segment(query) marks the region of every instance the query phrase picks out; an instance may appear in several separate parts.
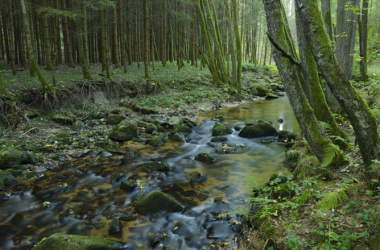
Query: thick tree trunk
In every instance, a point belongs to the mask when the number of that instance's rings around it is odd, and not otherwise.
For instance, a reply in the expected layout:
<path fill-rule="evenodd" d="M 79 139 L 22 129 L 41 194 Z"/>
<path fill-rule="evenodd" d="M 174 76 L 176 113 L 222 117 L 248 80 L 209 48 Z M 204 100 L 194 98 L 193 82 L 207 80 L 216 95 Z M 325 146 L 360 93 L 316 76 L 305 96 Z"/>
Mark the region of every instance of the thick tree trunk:
<path fill-rule="evenodd" d="M 296 0 L 296 7 L 300 14 L 301 21 L 306 39 L 315 60 L 323 76 L 335 97 L 337 98 L 340 104 L 346 113 L 353 127 L 360 149 L 365 166 L 371 166 L 372 160 L 380 158 L 379 137 L 377 130 L 376 120 L 374 115 L 361 95 L 359 95 L 350 83 L 346 75 L 338 63 L 333 53 L 330 40 L 324 26 L 322 16 L 318 6 L 317 0 Z"/>
<path fill-rule="evenodd" d="M 293 110 L 301 129 L 314 153 L 321 162 L 324 157 L 324 149 L 331 143 L 330 139 L 324 137 L 318 125 L 318 122 L 302 88 L 294 65 L 292 65 L 288 59 L 280 55 L 280 53 L 272 46 L 272 53 L 277 66 Z M 284 20 L 287 17 L 283 15 L 281 0 L 263 0 L 267 20 L 268 32 L 271 36 L 281 47 L 286 49 L 287 51 L 292 50 L 291 40 L 288 35 Z"/>

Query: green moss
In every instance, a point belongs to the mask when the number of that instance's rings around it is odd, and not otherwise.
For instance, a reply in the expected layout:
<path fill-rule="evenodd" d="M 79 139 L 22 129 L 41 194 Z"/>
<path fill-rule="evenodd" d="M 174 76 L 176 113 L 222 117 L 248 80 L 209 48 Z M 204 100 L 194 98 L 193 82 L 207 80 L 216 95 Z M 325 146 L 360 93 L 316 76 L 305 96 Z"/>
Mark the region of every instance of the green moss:
<path fill-rule="evenodd" d="M 137 186 L 137 182 L 132 180 L 125 180 L 121 181 L 121 183 L 120 188 L 128 191 L 134 190 Z"/>
<path fill-rule="evenodd" d="M 28 179 L 38 179 L 40 175 L 39 174 L 38 172 L 32 171 L 34 172 L 29 172 L 25 174 L 23 174 L 22 173 L 21 178 Z"/>
<path fill-rule="evenodd" d="M 121 124 L 116 125 L 109 133 L 109 137 L 115 140 L 120 141 L 125 141 L 130 140 L 134 137 L 138 137 L 138 130 L 136 121 L 129 119 L 124 119 L 124 120 L 119 123 Z"/>
<path fill-rule="evenodd" d="M 167 194 L 163 193 L 159 191 L 153 191 L 147 195 L 138 199 L 135 203 L 134 205 L 137 210 L 143 214 L 160 213 L 181 212 L 183 208 L 181 204 L 171 196 Z"/>
<path fill-rule="evenodd" d="M 148 167 L 152 169 L 152 170 L 159 171 L 170 171 L 171 169 L 170 165 L 168 164 L 169 163 L 156 161 L 151 163 L 146 164 L 147 166 Z"/>
<path fill-rule="evenodd" d="M 215 162 L 216 159 L 208 154 L 206 153 L 201 153 L 195 156 L 195 160 L 199 161 L 212 163 Z"/>
<path fill-rule="evenodd" d="M 109 144 L 105 146 L 104 149 L 105 149 L 111 153 L 118 154 L 122 154 L 124 153 L 118 145 L 114 144 Z"/>
<path fill-rule="evenodd" d="M 124 173 L 120 172 L 113 172 L 111 175 L 110 179 L 110 183 L 112 184 L 118 181 L 126 176 Z"/>
<path fill-rule="evenodd" d="M 108 232 L 109 234 L 113 234 L 119 232 L 120 232 L 120 224 L 119 217 L 114 217 L 114 219 L 113 217 L 109 226 Z"/>
<path fill-rule="evenodd" d="M 250 121 L 249 125 L 246 126 L 240 131 L 239 136 L 247 138 L 254 138 L 268 136 L 273 136 L 277 134 L 276 130 L 271 123 L 261 120 L 258 120 L 254 121 Z"/>
<path fill-rule="evenodd" d="M 28 160 L 28 155 L 24 152 L 13 149 L 9 149 L 11 150 L 7 150 L 0 153 L 0 169 L 6 169 L 16 165 L 19 165 L 23 163 L 27 163 L 29 159 Z"/>
<path fill-rule="evenodd" d="M 71 126 L 70 130 L 74 131 L 78 131 L 82 130 L 85 126 L 85 125 L 82 121 L 78 120 L 77 121 L 76 120 L 72 126 Z"/>
<path fill-rule="evenodd" d="M 272 197 L 278 199 L 276 198 L 282 197 L 280 198 L 289 197 L 287 198 L 292 197 L 296 194 L 295 188 L 296 190 L 296 185 L 293 183 L 283 183 L 285 184 L 281 184 L 272 188 Z"/>
<path fill-rule="evenodd" d="M 127 118 L 126 117 L 126 116 L 122 114 L 108 114 L 106 124 L 109 125 L 117 125 L 122 121 Z"/>
<path fill-rule="evenodd" d="M 227 127 L 219 123 L 216 123 L 213 128 L 212 132 L 212 136 L 219 136 L 223 135 L 232 134 L 232 132 L 233 132 L 231 128 L 227 128 Z"/>
<path fill-rule="evenodd" d="M 122 249 L 122 244 L 112 241 L 96 237 L 92 237 L 77 235 L 70 235 L 59 233 L 55 233 L 49 237 L 38 244 L 33 250 L 46 250 L 59 249 L 82 250 L 111 250 Z"/>
<path fill-rule="evenodd" d="M 154 137 L 153 135 L 150 139 L 149 137 L 149 145 L 154 146 L 152 147 L 157 147 L 162 145 L 167 141 L 168 137 L 167 133 L 164 133 L 161 132 L 157 133 Z"/>
<path fill-rule="evenodd" d="M 175 130 L 179 132 L 191 132 L 192 130 L 191 128 L 185 125 L 179 125 L 175 124 L 177 125 L 173 125 L 174 130 Z"/>
<path fill-rule="evenodd" d="M 59 186 L 51 188 L 44 190 L 43 190 L 37 193 L 37 197 L 41 199 L 45 199 L 50 197 L 62 191 L 67 187 L 65 186 Z"/>
<path fill-rule="evenodd" d="M 148 133 L 152 133 L 154 131 L 158 131 L 158 129 L 156 125 L 152 123 L 149 123 L 146 129 L 147 134 Z"/>
<path fill-rule="evenodd" d="M 212 137 L 211 142 L 223 142 L 229 140 L 225 137 L 221 136 L 217 136 L 213 138 Z"/>
<path fill-rule="evenodd" d="M 144 142 L 145 140 L 139 138 L 133 137 L 132 140 L 134 142 Z"/>

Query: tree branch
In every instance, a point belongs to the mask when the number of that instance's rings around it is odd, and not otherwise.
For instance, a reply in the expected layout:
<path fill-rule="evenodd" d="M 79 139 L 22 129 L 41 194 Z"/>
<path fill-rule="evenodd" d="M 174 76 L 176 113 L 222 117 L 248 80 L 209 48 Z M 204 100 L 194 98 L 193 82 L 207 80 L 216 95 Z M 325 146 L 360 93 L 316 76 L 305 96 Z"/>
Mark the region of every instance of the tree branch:
<path fill-rule="evenodd" d="M 301 67 L 300 63 L 297 61 L 289 54 L 277 43 L 276 42 L 270 35 L 268 32 L 267 35 L 272 45 L 279 51 L 280 51 L 282 56 L 286 58 L 288 58 L 291 63 L 300 67 Z"/>

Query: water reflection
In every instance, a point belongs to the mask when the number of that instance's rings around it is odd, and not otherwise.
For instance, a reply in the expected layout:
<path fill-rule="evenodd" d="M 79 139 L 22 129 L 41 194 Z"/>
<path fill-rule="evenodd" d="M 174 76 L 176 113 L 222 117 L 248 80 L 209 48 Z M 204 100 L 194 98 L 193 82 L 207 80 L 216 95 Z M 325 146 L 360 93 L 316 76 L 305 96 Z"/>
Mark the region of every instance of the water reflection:
<path fill-rule="evenodd" d="M 257 182 L 266 182 L 274 171 L 284 170 L 280 163 L 284 158 L 284 146 L 278 143 L 266 144 L 258 143 L 259 139 L 247 139 L 238 136 L 238 130 L 227 136 L 227 144 L 244 144 L 248 147 L 234 154 L 217 155 L 214 148 L 208 145 L 212 137 L 211 132 L 215 122 L 205 121 L 186 136 L 188 143 L 170 141 L 157 149 L 146 146 L 133 147 L 138 151 L 135 158 L 112 157 L 101 165 L 90 169 L 80 168 L 93 158 L 80 161 L 61 170 L 72 175 L 67 189 L 59 195 L 47 199 L 50 203 L 49 207 L 42 208 L 43 202 L 36 198 L 30 188 L 13 193 L 8 201 L 0 203 L 0 244 L 2 249 L 18 249 L 29 244 L 29 249 L 43 238 L 57 232 L 101 237 L 126 243 L 129 249 L 138 249 L 157 248 L 161 244 L 170 249 L 197 249 L 216 241 L 222 242 L 231 241 L 235 225 L 230 225 L 228 221 L 215 219 L 218 214 L 244 208 L 246 204 L 244 200 L 250 192 L 244 182 L 246 176 L 253 176 L 262 180 Z M 121 221 L 121 233 L 108 235 L 108 227 L 111 217 L 117 214 L 134 214 L 132 204 L 141 194 L 141 190 L 127 192 L 119 188 L 120 182 L 110 184 L 110 174 L 115 171 L 126 173 L 126 178 L 144 181 L 145 185 L 144 194 L 159 189 L 173 196 L 186 207 L 183 213 L 178 213 L 151 215 L 139 215 L 137 220 Z M 214 117 L 218 114 L 232 118 L 225 121 L 231 127 L 244 124 L 243 120 L 248 117 L 259 118 L 271 121 L 277 129 L 283 129 L 299 132 L 299 128 L 286 97 L 277 100 L 253 102 L 215 112 L 205 112 L 203 117 Z M 150 170 L 145 165 L 153 159 L 165 161 L 173 168 L 170 172 L 159 172 Z M 40 186 L 49 185 L 53 182 L 68 182 L 68 180 L 59 180 L 55 177 L 62 173 L 45 171 L 45 177 L 35 183 Z M 195 161 L 193 157 L 204 151 L 217 158 L 216 163 L 210 164 Z M 186 173 L 197 171 L 203 175 L 199 182 L 191 183 L 186 180 Z M 285 119 L 282 124 L 275 121 L 280 118 Z M 238 219 L 233 214 L 232 218 Z"/>

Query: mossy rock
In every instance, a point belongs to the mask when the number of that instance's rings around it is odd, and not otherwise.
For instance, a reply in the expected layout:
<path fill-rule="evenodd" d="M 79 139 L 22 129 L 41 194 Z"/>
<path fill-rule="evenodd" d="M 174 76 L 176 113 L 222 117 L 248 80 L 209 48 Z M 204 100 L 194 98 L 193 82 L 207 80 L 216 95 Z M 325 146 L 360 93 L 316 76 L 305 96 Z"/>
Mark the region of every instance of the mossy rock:
<path fill-rule="evenodd" d="M 8 187 L 13 185 L 17 182 L 15 178 L 15 171 L 9 170 L 0 170 L 0 190 L 4 188 L 4 187 Z"/>
<path fill-rule="evenodd" d="M 161 132 L 157 133 L 154 137 L 153 135 L 150 139 L 149 137 L 149 145 L 154 146 L 152 147 L 157 147 L 162 145 L 166 142 L 168 138 L 168 134 L 166 133 Z"/>
<path fill-rule="evenodd" d="M 58 123 L 62 125 L 72 125 L 74 122 L 75 121 L 71 118 L 67 116 L 61 115 L 55 115 L 52 119 L 53 121 Z"/>
<path fill-rule="evenodd" d="M 253 138 L 269 136 L 275 136 L 277 133 L 276 129 L 274 128 L 272 124 L 266 121 L 260 120 L 256 120 L 253 125 L 246 126 L 240 131 L 239 136 L 247 138 Z"/>
<path fill-rule="evenodd" d="M 253 95 L 257 96 L 258 94 L 258 92 L 255 86 L 254 85 L 249 88 L 251 93 L 251 95 Z"/>
<path fill-rule="evenodd" d="M 201 176 L 201 174 L 197 171 L 192 172 L 187 174 L 187 178 L 191 181 L 189 182 L 196 182 Z"/>
<path fill-rule="evenodd" d="M 238 151 L 244 148 L 246 148 L 246 145 L 244 144 L 240 144 L 228 145 L 226 144 L 222 146 L 216 148 L 216 153 L 220 154 L 224 154 L 233 153 Z"/>
<path fill-rule="evenodd" d="M 254 125 L 256 122 L 256 120 L 252 118 L 246 118 L 245 121 L 245 125 L 248 126 Z"/>
<path fill-rule="evenodd" d="M 140 138 L 133 137 L 132 140 L 134 142 L 145 142 L 145 140 Z"/>
<path fill-rule="evenodd" d="M 153 170 L 158 171 L 170 171 L 171 169 L 170 165 L 169 164 L 165 162 L 160 162 L 156 161 L 151 163 L 149 163 L 145 165 Z"/>
<path fill-rule="evenodd" d="M 148 133 L 151 133 L 155 131 L 158 131 L 158 129 L 156 125 L 152 123 L 149 123 L 148 126 L 147 126 L 145 131 Z"/>
<path fill-rule="evenodd" d="M 94 146 L 100 148 L 104 148 L 107 144 L 108 146 L 108 142 L 103 140 L 101 141 L 99 141 L 95 142 Z"/>
<path fill-rule="evenodd" d="M 85 125 L 84 122 L 83 122 L 79 120 L 78 120 L 74 122 L 70 129 L 72 131 L 82 131 L 80 130 L 84 129 Z"/>
<path fill-rule="evenodd" d="M 6 150 L 0 153 L 0 169 L 5 169 L 13 167 L 13 166 L 31 162 L 29 161 L 32 160 L 34 164 L 34 160 L 32 159 L 30 159 L 29 155 L 25 152 L 14 149 L 9 149 L 11 150 Z"/>
<path fill-rule="evenodd" d="M 220 121 L 221 122 L 225 120 L 225 116 L 224 118 L 223 115 L 216 115 L 215 118 L 216 119 Z"/>
<path fill-rule="evenodd" d="M 116 154 L 124 154 L 123 150 L 117 145 L 115 144 L 109 144 L 105 146 L 104 149 L 105 149 L 111 153 Z"/>
<path fill-rule="evenodd" d="M 112 184 L 118 181 L 126 176 L 124 173 L 120 172 L 113 172 L 111 175 L 110 179 L 110 183 Z"/>
<path fill-rule="evenodd" d="M 158 131 L 159 132 L 165 132 L 165 130 L 163 126 L 159 126 L 157 127 Z"/>
<path fill-rule="evenodd" d="M 227 127 L 219 123 L 216 123 L 213 128 L 212 132 L 212 136 L 221 136 L 223 135 L 232 134 L 232 132 L 233 132 L 231 128 L 227 128 Z"/>
<path fill-rule="evenodd" d="M 187 118 L 183 118 L 183 121 L 185 125 L 191 128 L 193 128 L 199 125 L 194 121 L 191 120 Z"/>
<path fill-rule="evenodd" d="M 272 93 L 267 93 L 265 97 L 266 100 L 274 99 L 278 99 L 278 96 Z"/>
<path fill-rule="evenodd" d="M 174 141 L 185 142 L 185 138 L 179 133 L 176 133 L 172 134 L 169 138 L 169 139 Z"/>
<path fill-rule="evenodd" d="M 108 233 L 111 234 L 112 234 L 120 232 L 120 224 L 119 217 L 116 217 L 112 218 L 112 219 L 108 229 Z"/>
<path fill-rule="evenodd" d="M 107 120 L 106 123 L 108 125 L 117 125 L 122 121 L 127 118 L 126 117 L 126 116 L 122 114 L 108 114 Z"/>
<path fill-rule="evenodd" d="M 105 118 L 106 114 L 106 112 L 104 111 L 99 111 L 95 112 L 92 112 L 90 116 L 92 120 L 93 119 L 101 119 Z"/>
<path fill-rule="evenodd" d="M 38 172 L 32 171 L 33 172 L 29 172 L 21 175 L 20 178 L 29 179 L 37 179 L 41 176 L 40 175 Z"/>
<path fill-rule="evenodd" d="M 212 137 L 211 142 L 223 142 L 229 140 L 225 137 L 221 136 L 217 136 L 213 138 Z"/>
<path fill-rule="evenodd" d="M 140 198 L 134 203 L 136 210 L 143 214 L 162 213 L 181 212 L 183 209 L 182 205 L 176 200 L 171 196 L 162 192 L 158 191 L 153 191 L 147 195 Z"/>
<path fill-rule="evenodd" d="M 168 124 L 172 126 L 175 125 L 179 125 L 183 124 L 183 118 L 178 116 L 174 116 L 170 118 L 169 119 L 167 122 Z"/>
<path fill-rule="evenodd" d="M 65 188 L 66 190 L 66 186 L 56 186 L 58 187 L 54 187 L 44 190 L 42 190 L 37 193 L 37 197 L 41 199 L 46 199 L 56 194 L 62 192 Z"/>
<path fill-rule="evenodd" d="M 47 250 L 58 249 L 81 250 L 112 250 L 123 249 L 122 244 L 112 241 L 96 237 L 92 237 L 77 235 L 69 235 L 60 233 L 56 233 L 41 242 L 32 249 L 35 250 Z"/>
<path fill-rule="evenodd" d="M 178 131 L 179 132 L 191 132 L 192 130 L 191 128 L 185 125 L 173 125 L 174 130 Z"/>
<path fill-rule="evenodd" d="M 281 131 L 278 131 L 278 141 L 284 141 L 288 142 L 295 141 L 298 135 L 299 134 L 294 133 L 290 131 L 283 130 L 279 130 Z"/>
<path fill-rule="evenodd" d="M 162 122 L 156 119 L 151 118 L 146 120 L 148 121 L 146 122 L 154 124 L 157 128 L 159 126 L 163 123 Z"/>
<path fill-rule="evenodd" d="M 128 191 L 134 190 L 137 186 L 137 182 L 132 180 L 125 180 L 121 181 L 121 183 L 120 188 L 125 190 Z"/>
<path fill-rule="evenodd" d="M 127 145 L 125 148 L 124 146 L 125 157 L 134 157 L 135 155 L 134 151 L 129 147 Z"/>
<path fill-rule="evenodd" d="M 215 162 L 216 159 L 208 154 L 206 153 L 201 153 L 195 156 L 195 160 L 199 161 L 204 162 L 212 163 Z"/>
<path fill-rule="evenodd" d="M 260 83 L 258 83 L 254 85 L 257 91 L 257 95 L 263 97 L 267 96 L 267 94 L 271 92 L 271 91 L 268 86 L 268 84 Z"/>
<path fill-rule="evenodd" d="M 125 119 L 117 125 L 109 132 L 109 137 L 112 139 L 119 141 L 126 141 L 130 140 L 134 137 L 138 137 L 138 130 L 136 121 L 135 121 L 131 119 Z"/>
<path fill-rule="evenodd" d="M 70 134 L 66 132 L 61 132 L 55 136 L 59 137 L 57 138 L 64 138 L 64 139 L 70 136 Z"/>
<path fill-rule="evenodd" d="M 96 167 L 102 165 L 102 162 L 98 161 L 90 161 L 92 162 L 88 162 L 87 165 L 89 167 Z"/>
<path fill-rule="evenodd" d="M 129 116 L 133 113 L 132 112 L 131 110 L 127 108 L 123 108 L 119 107 L 120 108 L 116 108 L 112 109 L 110 113 L 112 114 L 116 114 Z"/>
<path fill-rule="evenodd" d="M 296 193 L 295 188 L 296 190 L 296 186 L 294 183 L 290 183 L 288 182 L 283 184 L 282 184 L 272 187 L 272 197 L 277 199 L 277 198 L 281 197 L 282 198 L 287 197 L 289 198 L 295 196 Z"/>

